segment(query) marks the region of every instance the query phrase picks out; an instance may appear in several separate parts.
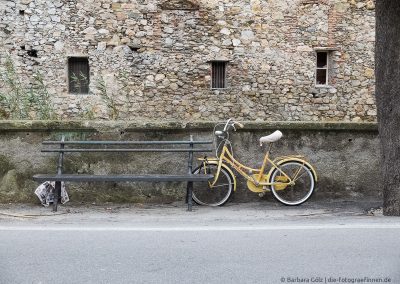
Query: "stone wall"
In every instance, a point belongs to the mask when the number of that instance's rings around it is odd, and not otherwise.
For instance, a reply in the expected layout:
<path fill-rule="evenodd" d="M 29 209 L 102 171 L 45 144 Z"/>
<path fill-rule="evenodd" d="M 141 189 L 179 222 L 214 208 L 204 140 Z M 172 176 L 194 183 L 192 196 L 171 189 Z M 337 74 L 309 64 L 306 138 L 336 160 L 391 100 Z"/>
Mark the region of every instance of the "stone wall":
<path fill-rule="evenodd" d="M 48 0 L 8 0 L 0 2 L 0 49 L 1 63 L 5 63 L 5 55 L 10 55 L 23 82 L 29 82 L 35 72 L 42 73 L 58 117 L 65 118 L 94 117 L 105 118 L 196 121 L 201 119 L 216 120 L 232 116 L 240 120 L 373 121 L 377 118 L 374 100 L 374 2 L 370 0 L 282 0 L 278 1 L 210 0 L 189 1 L 185 0 L 83 0 L 58 1 Z M 90 67 L 90 95 L 68 94 L 67 61 L 70 56 L 88 56 Z M 328 87 L 315 87 L 316 52 L 319 48 L 330 52 L 330 83 Z M 213 59 L 227 61 L 227 89 L 211 90 L 210 63 Z M 103 79 L 106 84 L 106 92 L 100 91 L 98 85 Z M 7 87 L 1 84 L 0 91 L 7 92 Z M 112 98 L 112 107 L 107 99 Z"/>
<path fill-rule="evenodd" d="M 277 129 L 283 131 L 284 137 L 274 145 L 272 155 L 276 156 L 288 154 L 303 154 L 314 165 L 318 175 L 317 191 L 312 199 L 327 200 L 338 199 L 357 200 L 368 198 L 379 200 L 381 194 L 377 186 L 381 180 L 379 164 L 379 147 L 377 135 L 377 127 L 375 123 L 316 123 L 290 122 L 264 123 L 245 122 L 245 128 L 232 135 L 235 155 L 241 162 L 259 168 L 263 157 L 263 151 L 258 142 L 259 138 Z M 42 140 L 59 139 L 63 133 L 68 139 L 105 140 L 187 140 L 192 133 L 195 139 L 208 140 L 212 138 L 211 131 L 214 123 L 144 123 L 76 121 L 64 122 L 55 121 L 51 122 L 29 121 L 18 122 L 0 121 L 0 203 L 13 202 L 38 202 L 33 192 L 38 184 L 31 179 L 35 173 L 56 173 L 57 154 L 45 153 L 40 152 Z M 173 174 L 186 173 L 188 156 L 163 153 L 142 155 L 138 153 L 120 155 L 78 154 L 70 154 L 65 155 L 65 172 L 101 174 L 112 173 L 168 173 Z M 68 183 L 67 188 L 73 202 L 169 202 L 184 199 L 185 187 L 184 183 L 160 183 L 156 184 L 140 183 L 94 183 L 78 184 Z M 244 180 L 240 176 L 238 188 L 233 198 L 234 202 L 259 201 L 258 195 L 247 190 Z M 268 194 L 263 198 L 272 199 L 272 195 Z"/>

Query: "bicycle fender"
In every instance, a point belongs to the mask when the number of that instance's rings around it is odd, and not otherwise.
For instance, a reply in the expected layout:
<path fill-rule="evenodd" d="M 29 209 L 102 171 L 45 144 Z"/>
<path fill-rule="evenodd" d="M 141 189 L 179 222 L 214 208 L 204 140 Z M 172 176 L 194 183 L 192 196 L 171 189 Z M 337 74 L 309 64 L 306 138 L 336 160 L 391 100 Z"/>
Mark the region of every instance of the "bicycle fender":
<path fill-rule="evenodd" d="M 300 158 L 293 156 L 295 157 L 285 157 L 281 159 L 277 162 L 274 161 L 276 165 L 280 165 L 287 162 L 292 161 L 296 161 L 301 163 L 305 165 L 310 169 L 314 176 L 315 180 L 316 183 L 318 180 L 317 174 L 314 168 L 311 164 L 304 160 Z M 270 177 L 272 173 L 275 168 L 273 167 L 272 167 L 269 172 L 268 175 Z"/>
<path fill-rule="evenodd" d="M 233 188 L 235 192 L 236 190 L 237 184 L 236 177 L 233 172 L 229 167 L 224 164 L 222 164 L 221 167 L 222 167 L 227 171 L 228 171 L 231 176 L 232 176 L 234 188 Z M 198 158 L 198 160 L 203 161 L 207 160 L 208 165 L 209 164 L 213 164 L 218 166 L 219 164 L 219 159 L 217 158 L 208 158 L 206 159 L 202 158 Z"/>

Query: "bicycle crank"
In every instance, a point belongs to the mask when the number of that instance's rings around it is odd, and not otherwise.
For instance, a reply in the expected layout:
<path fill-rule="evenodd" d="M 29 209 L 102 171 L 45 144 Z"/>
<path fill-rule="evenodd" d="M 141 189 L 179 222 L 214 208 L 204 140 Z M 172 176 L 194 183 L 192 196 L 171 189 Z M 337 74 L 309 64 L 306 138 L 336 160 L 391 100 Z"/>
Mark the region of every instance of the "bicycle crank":
<path fill-rule="evenodd" d="M 268 186 L 263 185 L 259 185 L 261 184 L 256 185 L 252 180 L 248 180 L 247 182 L 247 186 L 249 189 L 249 190 L 253 192 L 262 194 L 263 193 L 270 191 Z M 259 183 L 266 183 L 268 182 L 267 175 L 263 175 Z M 253 173 L 252 178 L 254 181 L 258 181 L 259 179 L 259 174 L 254 174 Z M 262 197 L 261 195 L 260 197 Z"/>

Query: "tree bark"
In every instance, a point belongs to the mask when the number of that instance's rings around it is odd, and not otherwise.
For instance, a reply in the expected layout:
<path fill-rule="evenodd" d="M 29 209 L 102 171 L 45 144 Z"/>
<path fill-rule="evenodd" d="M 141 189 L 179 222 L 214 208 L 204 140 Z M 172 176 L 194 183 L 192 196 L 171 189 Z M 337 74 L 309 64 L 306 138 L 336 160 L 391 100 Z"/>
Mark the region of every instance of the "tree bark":
<path fill-rule="evenodd" d="M 378 116 L 378 124 L 381 148 L 380 146 L 382 161 L 381 167 L 383 178 L 383 185 L 376 184 L 377 189 L 383 189 L 383 209 L 384 215 L 391 215 L 400 216 L 400 0 L 376 0 L 376 41 L 375 62 L 376 66 L 375 70 L 376 80 L 376 97 Z"/>

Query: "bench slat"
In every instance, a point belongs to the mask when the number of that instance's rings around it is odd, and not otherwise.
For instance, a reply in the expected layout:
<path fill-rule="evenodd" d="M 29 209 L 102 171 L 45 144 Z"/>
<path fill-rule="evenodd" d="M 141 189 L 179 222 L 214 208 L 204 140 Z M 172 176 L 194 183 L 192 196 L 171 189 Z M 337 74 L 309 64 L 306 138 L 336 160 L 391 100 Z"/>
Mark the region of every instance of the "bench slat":
<path fill-rule="evenodd" d="M 59 141 L 43 141 L 42 144 L 45 145 L 57 145 L 61 144 L 70 145 L 157 145 L 186 144 L 191 144 L 195 145 L 204 144 L 213 144 L 213 141 L 63 141 L 65 142 Z"/>
<path fill-rule="evenodd" d="M 210 149 L 195 149 L 191 148 L 183 149 L 115 149 L 117 148 L 109 149 L 92 149 L 94 148 L 89 149 L 85 149 L 81 148 L 83 149 L 43 149 L 40 151 L 45 152 L 211 152 L 214 150 Z"/>
<path fill-rule="evenodd" d="M 60 181 L 83 182 L 99 181 L 110 182 L 112 181 L 117 182 L 134 181 L 157 182 L 180 181 L 206 181 L 213 178 L 213 175 L 196 174 L 190 175 L 191 174 L 183 175 L 165 175 L 159 174 L 149 175 L 151 174 L 143 175 L 97 175 L 75 174 L 64 174 L 60 175 L 44 174 L 39 174 L 34 176 L 33 175 L 33 179 L 40 182 L 47 181 Z"/>

